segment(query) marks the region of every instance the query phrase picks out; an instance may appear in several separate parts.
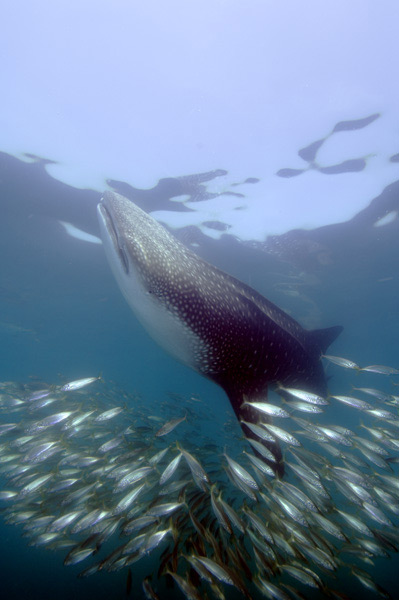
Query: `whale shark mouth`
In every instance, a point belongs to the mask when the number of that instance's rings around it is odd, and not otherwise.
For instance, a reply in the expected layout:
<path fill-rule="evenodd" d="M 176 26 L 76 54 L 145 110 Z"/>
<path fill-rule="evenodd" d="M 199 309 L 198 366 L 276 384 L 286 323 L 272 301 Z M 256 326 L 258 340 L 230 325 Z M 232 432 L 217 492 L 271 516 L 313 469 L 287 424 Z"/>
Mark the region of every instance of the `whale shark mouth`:
<path fill-rule="evenodd" d="M 103 219 L 104 224 L 106 228 L 115 250 L 118 255 L 124 271 L 127 275 L 129 272 L 129 263 L 126 252 L 120 239 L 117 228 L 112 217 L 112 213 L 110 208 L 106 206 L 104 197 L 101 200 L 101 204 L 98 205 L 98 209 Z"/>

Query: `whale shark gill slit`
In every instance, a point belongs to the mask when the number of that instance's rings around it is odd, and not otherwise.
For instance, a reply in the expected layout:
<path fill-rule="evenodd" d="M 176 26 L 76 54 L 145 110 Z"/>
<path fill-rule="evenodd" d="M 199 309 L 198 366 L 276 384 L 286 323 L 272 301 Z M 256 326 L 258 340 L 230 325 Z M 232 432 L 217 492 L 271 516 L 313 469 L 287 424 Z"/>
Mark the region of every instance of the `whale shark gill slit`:
<path fill-rule="evenodd" d="M 328 392 L 320 357 L 343 329 L 339 326 L 313 331 L 306 331 L 291 317 L 252 288 L 198 257 L 175 238 L 160 224 L 129 200 L 113 192 L 105 192 L 98 209 L 98 213 L 102 239 L 107 258 L 119 286 L 129 305 L 148 332 L 171 354 L 223 388 L 239 421 L 255 424 L 268 421 L 247 402 L 266 401 L 269 386 L 277 385 L 292 386 L 321 394 Z M 272 453 L 275 460 L 270 461 L 259 455 L 280 477 L 284 472 L 281 449 L 277 441 L 260 440 L 245 424 L 240 423 L 245 435 L 260 442 Z"/>
<path fill-rule="evenodd" d="M 106 223 L 107 230 L 112 240 L 112 242 L 119 255 L 122 266 L 126 274 L 130 273 L 129 272 L 129 264 L 127 256 L 118 235 L 118 232 L 114 224 L 111 213 L 107 209 L 105 206 L 102 206 L 102 217 Z"/>

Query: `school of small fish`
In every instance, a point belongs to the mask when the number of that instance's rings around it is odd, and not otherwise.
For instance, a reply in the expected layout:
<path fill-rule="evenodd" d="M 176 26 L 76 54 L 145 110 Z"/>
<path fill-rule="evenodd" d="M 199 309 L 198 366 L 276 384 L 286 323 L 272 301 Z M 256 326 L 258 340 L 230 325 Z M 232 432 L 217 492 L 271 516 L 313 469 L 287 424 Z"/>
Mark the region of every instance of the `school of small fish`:
<path fill-rule="evenodd" d="M 203 434 L 198 422 L 212 417 L 212 412 L 193 405 L 197 398 L 165 402 L 157 412 L 151 405 L 93 376 L 61 385 L 0 383 L 0 503 L 4 520 L 21 527 L 30 544 L 64 552 L 64 565 L 82 564 L 82 578 L 100 571 L 126 570 L 128 594 L 131 590 L 133 564 L 152 553 L 156 566 L 142 581 L 142 590 L 146 598 L 170 597 L 171 585 L 185 599 L 228 598 L 230 588 L 243 597 L 285 600 L 311 597 L 350 598 L 339 583 L 349 575 L 367 589 L 386 599 L 389 595 L 370 573 L 375 561 L 399 551 L 399 480 L 395 466 L 399 463 L 399 395 L 395 395 L 399 370 L 378 364 L 362 368 L 346 358 L 324 356 L 333 369 L 342 367 L 356 372 L 356 385 L 351 392 L 323 397 L 305 390 L 279 387 L 270 403 L 248 402 L 259 414 L 259 422 L 246 424 L 259 439 L 239 439 L 230 427 L 211 422 L 219 437 Z M 260 441 L 278 441 L 283 449 L 286 474 L 280 479 L 269 466 L 274 457 Z M 384 375 L 384 390 L 363 386 L 361 372 L 367 372 L 367 378 Z M 332 422 L 336 411 L 347 416 L 348 427 Z"/>

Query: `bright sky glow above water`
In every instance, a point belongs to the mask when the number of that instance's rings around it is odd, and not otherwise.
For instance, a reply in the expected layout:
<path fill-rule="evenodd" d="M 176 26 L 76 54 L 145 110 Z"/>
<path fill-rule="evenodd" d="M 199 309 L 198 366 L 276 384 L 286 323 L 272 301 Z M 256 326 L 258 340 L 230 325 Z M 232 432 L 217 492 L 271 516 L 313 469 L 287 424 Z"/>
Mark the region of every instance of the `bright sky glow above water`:
<path fill-rule="evenodd" d="M 223 196 L 204 202 L 187 204 L 196 212 L 160 212 L 153 215 L 174 227 L 197 223 L 207 235 L 218 236 L 222 233 L 202 226 L 203 221 L 219 219 L 230 226 L 229 232 L 243 239 L 260 239 L 296 228 L 306 229 L 350 219 L 398 176 L 399 165 L 388 160 L 399 151 L 398 81 L 396 74 L 398 4 L 392 0 L 382 4 L 367 0 L 334 0 L 279 3 L 263 0 L 244 2 L 236 0 L 168 1 L 155 0 L 73 1 L 19 0 L 2 6 L 2 93 L 0 119 L 0 150 L 20 156 L 26 151 L 58 162 L 46 167 L 52 176 L 74 186 L 104 190 L 106 178 L 122 180 L 143 189 L 156 185 L 160 178 L 192 174 L 215 169 L 225 169 L 229 175 L 213 180 L 208 188 L 215 192 L 237 191 L 246 197 Z M 275 175 L 282 168 L 303 169 L 309 165 L 297 155 L 298 150 L 328 135 L 337 122 L 364 118 L 378 112 L 381 116 L 364 129 L 334 133 L 323 145 L 317 155 L 317 164 L 324 167 L 363 157 L 367 166 L 360 171 L 327 176 L 314 169 L 289 179 Z M 259 178 L 260 183 L 229 187 L 250 177 Z"/>

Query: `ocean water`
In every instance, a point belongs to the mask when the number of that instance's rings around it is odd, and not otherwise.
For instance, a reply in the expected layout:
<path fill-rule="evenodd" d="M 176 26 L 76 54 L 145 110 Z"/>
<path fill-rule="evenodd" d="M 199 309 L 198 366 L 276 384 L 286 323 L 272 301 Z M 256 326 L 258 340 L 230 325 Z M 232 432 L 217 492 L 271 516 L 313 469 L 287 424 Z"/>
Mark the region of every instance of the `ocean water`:
<path fill-rule="evenodd" d="M 241 434 L 227 399 L 221 389 L 175 361 L 153 342 L 134 317 L 119 291 L 106 261 L 102 246 L 84 241 L 68 234 L 59 221 L 71 223 L 80 230 L 99 236 L 96 208 L 102 193 L 95 190 L 77 189 L 53 179 L 46 171 L 46 162 L 37 157 L 25 162 L 3 152 L 0 156 L 0 188 L 1 208 L 0 231 L 0 380 L 25 383 L 45 382 L 49 385 L 60 385 L 68 381 L 100 374 L 109 385 L 115 385 L 154 407 L 154 412 L 167 399 L 183 406 L 192 395 L 201 399 L 197 421 L 187 422 L 187 427 L 203 430 L 203 438 L 218 439 L 223 431 L 229 453 Z M 340 325 L 345 329 L 328 351 L 333 355 L 347 357 L 360 365 L 379 364 L 399 368 L 399 322 L 398 313 L 399 277 L 399 181 L 394 181 L 365 208 L 349 221 L 309 230 L 296 230 L 259 242 L 242 242 L 225 232 L 219 239 L 208 237 L 197 227 L 184 227 L 174 231 L 177 237 L 208 261 L 253 287 L 309 329 Z M 126 598 L 126 571 L 98 573 L 86 579 L 76 578 L 83 565 L 63 566 L 64 552 L 29 546 L 21 527 L 6 524 L 0 519 L 2 594 L 9 599 Z M 119 181 L 109 181 L 110 188 L 125 194 L 146 210 L 174 210 L 170 198 L 180 193 L 197 200 L 207 198 L 207 184 L 222 174 L 217 171 L 201 175 L 184 173 L 185 177 L 160 181 L 153 189 L 139 190 Z M 398 560 L 394 553 L 390 559 L 375 558 L 375 565 L 363 567 L 394 597 L 398 597 L 396 578 Z M 350 395 L 360 376 L 326 363 L 330 392 Z M 159 552 L 132 565 L 133 585 L 131 597 L 142 598 L 141 579 L 158 568 Z M 334 586 L 349 597 L 374 597 L 347 573 Z M 394 391 L 390 377 L 362 374 L 361 385 Z M 358 427 L 359 415 L 355 410 L 349 421 L 344 410 L 337 407 L 334 411 L 334 421 L 348 427 Z M 384 225 L 376 226 L 378 220 L 396 211 L 396 218 Z M 207 224 L 216 231 L 224 230 L 223 219 Z M 164 597 L 184 597 L 176 589 L 164 591 Z M 308 598 L 322 597 L 321 592 L 307 589 Z M 228 598 L 242 597 L 238 591 L 228 589 Z M 203 418 L 208 406 L 213 419 Z M 200 438 L 197 456 L 201 457 Z M 232 448 L 228 448 L 230 431 Z"/>

